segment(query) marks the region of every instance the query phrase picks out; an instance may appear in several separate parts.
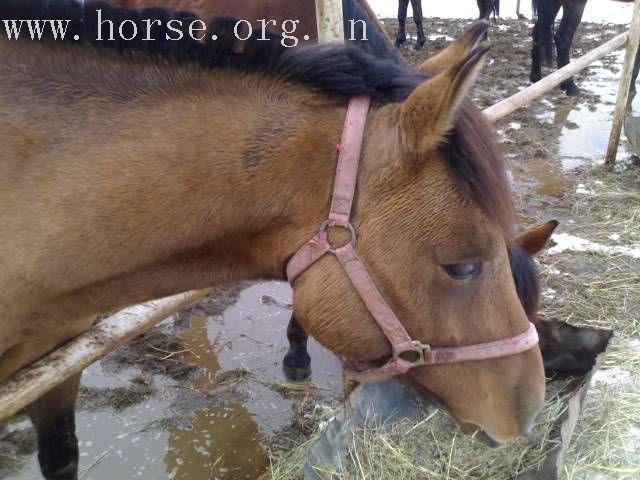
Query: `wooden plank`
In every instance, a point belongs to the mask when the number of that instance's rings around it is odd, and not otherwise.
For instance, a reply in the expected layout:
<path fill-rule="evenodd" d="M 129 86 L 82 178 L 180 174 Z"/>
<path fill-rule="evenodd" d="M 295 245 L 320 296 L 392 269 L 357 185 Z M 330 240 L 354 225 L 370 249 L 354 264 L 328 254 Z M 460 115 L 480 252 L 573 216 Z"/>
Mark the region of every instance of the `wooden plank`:
<path fill-rule="evenodd" d="M 318 33 L 318 40 L 320 43 L 333 42 L 344 42 L 343 16 L 342 7 L 342 0 L 315 0 L 316 10 L 316 17 Z"/>
<path fill-rule="evenodd" d="M 614 164 L 616 159 L 619 143 L 621 130 L 623 121 L 626 111 L 633 67 L 640 42 L 640 0 L 636 0 L 634 4 L 634 8 L 624 62 L 623 68 L 619 83 L 616 105 L 607 150 L 605 157 L 605 163 L 610 166 Z"/>
<path fill-rule="evenodd" d="M 99 321 L 89 330 L 31 365 L 24 368 L 0 385 L 0 420 L 13 415 L 53 388 L 72 376 L 78 373 L 91 364 L 175 313 L 206 296 L 212 288 L 180 294 L 128 308 Z"/>
<path fill-rule="evenodd" d="M 556 87 L 565 80 L 577 73 L 599 59 L 620 48 L 625 45 L 629 36 L 629 32 L 624 32 L 584 55 L 572 61 L 572 62 L 517 93 L 483 110 L 483 112 L 489 121 L 494 122 L 506 116 L 516 110 L 530 103 L 537 98 Z"/>

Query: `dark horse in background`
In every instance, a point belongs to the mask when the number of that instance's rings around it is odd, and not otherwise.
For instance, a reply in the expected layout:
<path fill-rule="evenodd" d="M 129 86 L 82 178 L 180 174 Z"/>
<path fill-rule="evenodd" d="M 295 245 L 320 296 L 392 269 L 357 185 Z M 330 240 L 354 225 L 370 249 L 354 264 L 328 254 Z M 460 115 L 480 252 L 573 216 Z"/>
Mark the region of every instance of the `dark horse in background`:
<path fill-rule="evenodd" d="M 557 56 L 557 65 L 559 69 L 570 62 L 570 51 L 575 32 L 581 21 L 587 0 L 532 0 L 533 11 L 537 18 L 533 31 L 532 61 L 530 78 L 531 82 L 536 82 L 542 78 L 541 68 L 542 64 L 551 66 L 553 55 L 553 42 L 555 41 Z M 561 88 L 569 95 L 577 95 L 580 91 L 572 77 L 561 83 Z M 554 25 L 555 19 L 562 6 L 563 13 L 559 28 L 554 32 Z"/>
<path fill-rule="evenodd" d="M 417 39 L 415 49 L 418 50 L 422 48 L 426 42 L 423 25 L 422 0 L 403 0 L 399 0 L 398 17 L 398 31 L 395 42 L 396 47 L 399 47 L 406 42 L 406 32 L 405 30 L 408 6 L 410 1 L 412 6 L 413 16 L 417 31 Z M 494 16 L 499 16 L 499 0 L 477 0 L 479 11 L 479 19 L 486 18 L 487 20 L 493 11 Z"/>

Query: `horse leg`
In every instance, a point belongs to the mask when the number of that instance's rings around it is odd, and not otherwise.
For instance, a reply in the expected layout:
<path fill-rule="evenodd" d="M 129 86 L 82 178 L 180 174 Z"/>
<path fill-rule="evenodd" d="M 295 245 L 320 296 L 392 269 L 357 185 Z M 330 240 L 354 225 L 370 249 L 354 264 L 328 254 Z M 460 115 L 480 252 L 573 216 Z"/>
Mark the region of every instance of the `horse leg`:
<path fill-rule="evenodd" d="M 492 10 L 493 2 L 495 0 L 477 0 L 477 3 L 479 11 L 479 19 L 489 19 Z"/>
<path fill-rule="evenodd" d="M 560 8 L 560 2 L 557 0 L 550 0 L 554 2 L 550 11 L 543 14 L 538 13 L 538 17 L 534 26 L 532 33 L 532 39 L 533 41 L 531 53 L 532 62 L 531 65 L 530 80 L 533 84 L 542 78 L 542 72 L 541 68 L 543 59 L 546 59 L 547 55 L 545 52 L 547 50 L 547 46 L 551 40 L 551 34 L 555 18 Z"/>
<path fill-rule="evenodd" d="M 635 95 L 636 89 L 636 80 L 640 71 L 640 48 L 636 51 L 636 55 L 633 67 L 631 80 L 630 87 L 630 94 Z"/>
<path fill-rule="evenodd" d="M 396 36 L 395 45 L 397 47 L 399 47 L 406 42 L 406 28 L 405 30 L 406 22 L 407 12 L 409 0 L 399 0 L 398 17 L 398 31 Z"/>
<path fill-rule="evenodd" d="M 555 41 L 557 52 L 557 66 L 560 68 L 568 64 L 570 60 L 570 51 L 575 32 L 580 23 L 587 0 L 575 0 L 573 1 L 565 1 L 563 9 L 563 14 L 560 26 L 555 35 Z M 561 83 L 560 87 L 569 95 L 575 95 L 580 93 L 580 90 L 575 83 L 572 77 Z"/>
<path fill-rule="evenodd" d="M 300 381 L 305 380 L 310 377 L 311 373 L 310 363 L 311 361 L 307 348 L 307 344 L 308 336 L 302 327 L 298 322 L 294 315 L 292 315 L 287 329 L 287 338 L 289 342 L 289 349 L 283 360 L 283 370 L 286 377 L 292 381 Z"/>
<path fill-rule="evenodd" d="M 516 7 L 516 13 L 517 17 L 519 20 L 523 20 L 526 19 L 526 16 L 520 13 L 520 5 L 521 1 L 519 0 L 517 0 Z"/>
<path fill-rule="evenodd" d="M 79 455 L 77 440 L 75 433 L 75 413 L 74 408 L 81 374 L 77 374 L 52 390 L 31 404 L 27 410 L 37 432 L 38 444 L 38 457 L 42 474 L 46 480 L 76 480 L 78 467 Z"/>
<path fill-rule="evenodd" d="M 485 19 L 489 20 L 492 8 L 492 0 L 477 0 L 477 3 L 479 11 L 479 19 Z M 488 40 L 488 29 L 483 35 L 482 40 Z"/>
<path fill-rule="evenodd" d="M 418 50 L 422 48 L 426 42 L 426 39 L 423 27 L 423 15 L 421 1 L 423 0 L 411 0 L 414 21 L 416 26 L 417 34 L 417 39 L 415 47 L 415 50 Z"/>

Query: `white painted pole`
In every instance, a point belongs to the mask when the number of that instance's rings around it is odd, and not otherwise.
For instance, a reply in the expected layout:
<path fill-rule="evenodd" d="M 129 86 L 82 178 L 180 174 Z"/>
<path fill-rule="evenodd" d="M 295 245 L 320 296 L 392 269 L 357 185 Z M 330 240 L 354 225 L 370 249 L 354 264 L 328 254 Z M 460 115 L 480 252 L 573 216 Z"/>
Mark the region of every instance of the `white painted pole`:
<path fill-rule="evenodd" d="M 316 12 L 316 17 L 319 43 L 334 42 L 344 42 L 344 37 L 342 0 L 315 0 Z"/>
<path fill-rule="evenodd" d="M 24 368 L 0 385 L 0 421 L 15 414 L 50 390 L 84 369 L 91 364 L 175 313 L 207 295 L 212 288 L 180 294 L 128 308 L 98 322 L 92 328 L 36 362 Z"/>
<path fill-rule="evenodd" d="M 640 0 L 635 0 L 633 13 L 623 68 L 619 83 L 616 105 L 605 159 L 605 163 L 611 167 L 615 162 L 620 138 L 621 129 L 623 121 L 626 111 L 633 67 L 640 42 Z"/>
<path fill-rule="evenodd" d="M 489 121 L 494 122 L 506 116 L 516 110 L 528 104 L 533 100 L 554 88 L 567 79 L 597 60 L 622 47 L 627 41 L 630 32 L 624 32 L 577 59 L 517 93 L 483 110 L 483 112 Z M 636 6 L 640 1 L 636 0 Z"/>

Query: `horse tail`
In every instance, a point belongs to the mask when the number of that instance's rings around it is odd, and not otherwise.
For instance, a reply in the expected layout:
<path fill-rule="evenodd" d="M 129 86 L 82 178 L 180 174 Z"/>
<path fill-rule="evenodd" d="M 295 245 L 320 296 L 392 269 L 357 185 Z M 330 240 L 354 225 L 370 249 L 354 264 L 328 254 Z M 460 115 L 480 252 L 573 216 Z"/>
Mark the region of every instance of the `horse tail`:
<path fill-rule="evenodd" d="M 542 54 L 542 62 L 547 65 L 551 65 L 553 60 L 553 42 L 555 17 L 554 2 L 549 0 L 532 0 L 532 7 L 533 15 L 537 17 L 536 25 L 538 38 Z"/>

